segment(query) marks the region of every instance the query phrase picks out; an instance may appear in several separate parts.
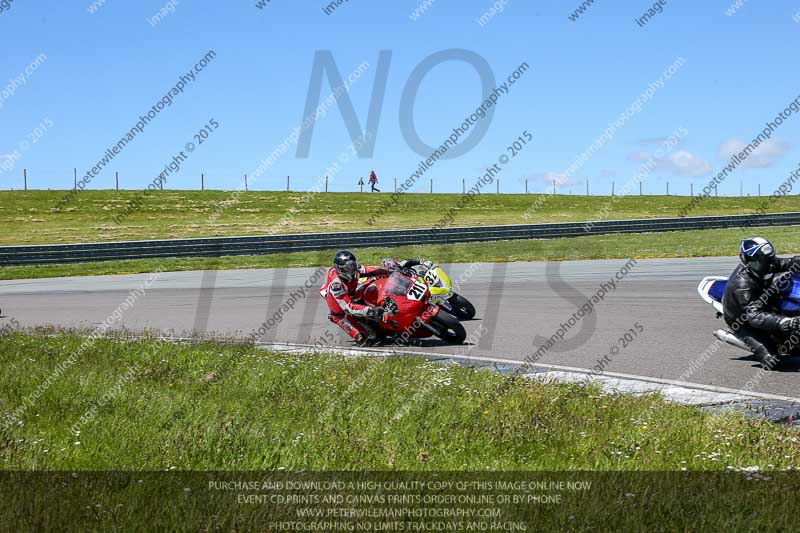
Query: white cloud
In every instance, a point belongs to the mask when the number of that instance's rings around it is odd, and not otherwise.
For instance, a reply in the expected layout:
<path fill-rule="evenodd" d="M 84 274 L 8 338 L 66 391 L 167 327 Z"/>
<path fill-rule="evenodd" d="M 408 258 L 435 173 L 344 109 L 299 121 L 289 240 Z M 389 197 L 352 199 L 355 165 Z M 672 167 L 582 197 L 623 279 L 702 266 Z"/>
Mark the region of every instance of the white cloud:
<path fill-rule="evenodd" d="M 563 173 L 549 171 L 541 175 L 541 179 L 547 183 L 548 185 L 552 185 L 555 180 L 556 186 L 573 185 L 577 183 L 577 181 Z"/>
<path fill-rule="evenodd" d="M 552 192 L 554 179 L 557 188 L 568 186 L 576 185 L 582 182 L 581 180 L 567 176 L 561 172 L 547 171 L 549 172 L 536 172 L 527 174 L 519 177 L 518 180 L 521 185 L 528 181 L 532 187 L 536 187 L 537 182 L 545 184 L 545 191 Z"/>
<path fill-rule="evenodd" d="M 712 168 L 709 162 L 685 150 L 680 150 L 669 154 L 664 158 L 658 161 L 656 168 L 661 171 L 684 177 L 697 177 L 705 175 L 711 172 Z"/>
<path fill-rule="evenodd" d="M 789 151 L 790 146 L 787 142 L 777 139 L 768 139 L 756 148 L 741 162 L 741 166 L 748 168 L 767 168 L 774 164 Z M 720 159 L 726 160 L 743 151 L 748 144 L 738 139 L 732 138 L 722 143 L 719 148 L 718 154 Z"/>
<path fill-rule="evenodd" d="M 705 175 L 711 172 L 712 168 L 709 162 L 685 150 L 681 150 L 672 152 L 661 158 L 657 158 L 652 152 L 644 151 L 637 151 L 629 155 L 629 159 L 637 162 L 644 163 L 652 158 L 654 162 L 651 173 L 663 173 L 685 177 L 697 177 Z"/>

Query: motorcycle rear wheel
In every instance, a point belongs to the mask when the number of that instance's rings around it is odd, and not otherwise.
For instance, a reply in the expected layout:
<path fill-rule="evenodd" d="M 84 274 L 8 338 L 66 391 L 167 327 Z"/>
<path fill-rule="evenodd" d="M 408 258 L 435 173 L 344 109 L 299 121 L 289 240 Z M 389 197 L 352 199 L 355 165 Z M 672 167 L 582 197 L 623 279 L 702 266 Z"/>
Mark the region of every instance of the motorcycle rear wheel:
<path fill-rule="evenodd" d="M 455 294 L 448 299 L 448 302 L 451 306 L 453 310 L 452 314 L 460 320 L 472 320 L 476 314 L 476 310 L 473 304 L 468 300 L 459 294 Z"/>
<path fill-rule="evenodd" d="M 435 316 L 430 319 L 430 324 L 436 331 L 436 336 L 448 343 L 453 344 L 462 344 L 467 337 L 465 329 L 455 316 L 441 309 Z"/>

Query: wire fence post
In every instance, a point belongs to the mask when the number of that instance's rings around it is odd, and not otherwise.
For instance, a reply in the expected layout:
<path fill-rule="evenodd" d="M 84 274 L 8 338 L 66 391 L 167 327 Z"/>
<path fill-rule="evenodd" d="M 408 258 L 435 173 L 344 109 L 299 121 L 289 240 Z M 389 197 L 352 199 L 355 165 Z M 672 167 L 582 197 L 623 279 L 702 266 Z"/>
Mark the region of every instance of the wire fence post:
<path fill-rule="evenodd" d="M 589 181 L 587 177 L 586 186 L 586 196 L 589 196 Z"/>
<path fill-rule="evenodd" d="M 24 190 L 26 191 L 28 190 L 27 185 L 27 169 L 23 169 L 24 185 Z"/>
<path fill-rule="evenodd" d="M 465 178 L 462 178 L 462 194 L 465 194 Z"/>
<path fill-rule="evenodd" d="M 690 183 L 690 197 L 694 197 L 693 190 L 693 183 Z"/>
<path fill-rule="evenodd" d="M 740 197 L 743 197 L 743 182 L 744 181 L 740 180 Z"/>
<path fill-rule="evenodd" d="M 433 178 L 430 178 L 430 194 L 434 193 L 433 192 Z"/>
<path fill-rule="evenodd" d="M 612 179 L 611 188 L 611 195 L 612 197 L 615 196 L 615 183 Z"/>
<path fill-rule="evenodd" d="M 119 191 L 119 180 L 118 171 L 115 171 L 115 190 Z"/>
<path fill-rule="evenodd" d="M 204 191 L 204 173 L 201 173 L 201 191 Z"/>
<path fill-rule="evenodd" d="M 394 191 L 396 194 L 397 190 L 397 178 L 394 178 Z"/>
<path fill-rule="evenodd" d="M 758 195 L 760 198 L 761 194 L 761 185 L 759 182 L 758 187 Z"/>
<path fill-rule="evenodd" d="M 287 175 L 286 180 L 286 191 L 289 192 L 290 192 L 290 176 Z"/>
<path fill-rule="evenodd" d="M 248 192 L 248 185 L 247 174 L 244 174 L 244 177 L 245 191 Z"/>
<path fill-rule="evenodd" d="M 556 193 L 556 180 L 553 180 L 553 195 L 557 194 Z"/>
<path fill-rule="evenodd" d="M 74 190 L 77 191 L 77 170 L 78 169 L 74 168 Z"/>
<path fill-rule="evenodd" d="M 643 195 L 642 186 L 642 181 L 639 181 L 639 191 L 641 197 Z"/>
<path fill-rule="evenodd" d="M 328 190 L 328 176 L 326 176 L 325 179 L 325 191 L 327 194 Z"/>
<path fill-rule="evenodd" d="M 500 192 L 500 180 L 501 179 L 497 178 L 496 183 L 496 193 L 499 194 Z"/>
<path fill-rule="evenodd" d="M 669 196 L 669 183 L 667 180 L 666 185 L 666 195 Z"/>
<path fill-rule="evenodd" d="M 528 179 L 525 179 L 525 194 L 528 195 Z"/>

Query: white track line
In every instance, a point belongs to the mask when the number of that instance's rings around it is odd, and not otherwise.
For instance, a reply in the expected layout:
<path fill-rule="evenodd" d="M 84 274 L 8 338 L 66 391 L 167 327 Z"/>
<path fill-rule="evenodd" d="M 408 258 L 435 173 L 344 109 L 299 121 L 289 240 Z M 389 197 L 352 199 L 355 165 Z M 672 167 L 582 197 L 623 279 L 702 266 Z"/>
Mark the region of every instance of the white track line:
<path fill-rule="evenodd" d="M 759 399 L 800 404 L 800 398 L 791 397 L 674 380 L 614 372 L 604 372 L 598 376 L 593 376 L 592 380 L 604 384 L 610 383 L 612 388 L 636 393 L 647 392 L 641 385 L 645 383 L 657 385 L 666 392 L 671 387 L 718 394 L 719 398 L 709 398 L 709 401 L 692 401 L 690 397 L 685 401 L 681 401 L 680 390 L 675 398 L 681 403 L 707 404 L 712 403 L 728 403 L 733 401 Z M 347 355 L 368 355 L 384 357 L 402 355 L 420 356 L 439 359 L 458 359 L 518 366 L 526 365 L 526 361 L 500 358 L 417 351 L 390 351 L 374 348 L 326 347 L 322 349 L 316 348 L 312 345 L 292 343 L 257 343 L 257 347 L 282 351 L 293 351 L 301 353 L 312 351 L 339 353 Z M 574 381 L 574 379 L 560 379 L 559 372 L 588 375 L 591 369 L 541 363 L 530 364 L 531 368 L 544 368 L 554 372 L 543 373 L 545 378 L 549 375 L 558 381 Z M 636 382 L 630 387 L 618 380 Z M 529 372 L 526 376 L 536 377 L 536 372 Z M 610 381 L 602 378 L 615 378 Z"/>

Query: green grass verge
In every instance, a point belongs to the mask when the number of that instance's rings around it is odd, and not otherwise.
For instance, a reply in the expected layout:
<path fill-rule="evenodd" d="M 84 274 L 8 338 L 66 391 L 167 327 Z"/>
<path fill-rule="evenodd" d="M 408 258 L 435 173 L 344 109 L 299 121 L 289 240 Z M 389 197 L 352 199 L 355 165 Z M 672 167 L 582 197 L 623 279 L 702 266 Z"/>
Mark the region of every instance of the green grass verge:
<path fill-rule="evenodd" d="M 564 260 L 626 258 L 728 256 L 736 254 L 740 240 L 745 236 L 742 229 L 720 229 L 644 234 L 623 234 L 540 240 L 507 241 L 445 245 L 410 246 L 390 248 L 368 248 L 356 250 L 360 261 L 366 264 L 376 264 L 384 257 L 430 257 L 441 263 Z M 0 267 L 0 280 L 68 276 L 138 273 L 157 271 L 176 271 L 218 269 L 277 268 L 329 265 L 335 250 L 327 251 L 213 258 L 155 259 L 33 266 Z M 765 236 L 775 242 L 779 253 L 800 253 L 800 228 L 794 227 L 753 228 L 746 232 Z"/>
<path fill-rule="evenodd" d="M 72 334 L 38 335 L 14 333 L 0 337 L 0 408 L 4 414 L 28 406 L 1 428 L 0 457 L 4 469 L 65 471 L 59 475 L 33 478 L 20 475 L 0 477 L 0 513 L 26 528 L 69 527 L 80 522 L 97 528 L 138 529 L 270 529 L 267 521 L 291 515 L 296 505 L 238 505 L 237 491 L 209 490 L 207 481 L 225 476 L 146 474 L 190 470 L 294 472 L 345 471 L 466 472 L 550 472 L 577 472 L 577 479 L 595 481 L 591 492 L 566 494 L 563 505 L 506 505 L 508 516 L 535 521 L 537 530 L 555 522 L 581 531 L 627 525 L 623 530 L 718 530 L 723 527 L 774 530 L 798 525 L 792 495 L 798 489 L 797 475 L 780 481 L 778 470 L 795 469 L 800 463 L 797 432 L 737 414 L 714 414 L 666 403 L 657 396 L 604 395 L 593 387 L 539 383 L 470 368 L 438 366 L 418 358 L 366 359 L 319 354 L 291 355 L 266 352 L 244 345 L 173 345 L 154 341 L 96 340 L 60 372 L 57 366 L 75 353 L 86 339 Z M 749 481 L 742 473 L 719 474 L 713 479 L 680 471 L 721 472 L 757 466 L 773 481 Z M 92 470 L 134 471 L 128 475 L 83 474 Z M 589 470 L 627 472 L 616 476 L 589 475 Z M 575 479 L 576 475 L 549 476 L 553 480 Z"/>
<path fill-rule="evenodd" d="M 276 192 L 242 192 L 235 201 L 230 191 L 155 191 L 143 199 L 140 207 L 118 225 L 112 220 L 132 201 L 141 195 L 140 191 L 81 191 L 62 211 L 54 208 L 66 191 L 0 191 L 0 245 L 43 244 L 264 234 L 274 231 L 285 233 L 306 232 L 349 231 L 355 229 L 392 229 L 434 226 L 462 196 L 455 194 L 401 194 L 397 204 L 378 217 L 374 226 L 368 226 L 367 222 L 391 194 L 345 193 L 316 194 Z M 678 216 L 690 198 L 670 196 L 595 197 L 552 195 L 506 195 L 485 194 L 477 196 L 455 214 L 451 225 L 463 226 L 595 220 L 601 212 L 604 219 L 619 219 Z M 800 198 L 791 195 L 770 203 L 766 198 L 707 198 L 690 215 L 715 215 L 753 213 L 762 208 L 767 212 L 800 211 Z"/>
<path fill-rule="evenodd" d="M 601 395 L 595 389 L 566 384 L 544 384 L 469 368 L 440 366 L 417 358 L 368 359 L 323 355 L 288 355 L 259 350 L 252 346 L 210 343 L 177 345 L 150 340 L 134 341 L 96 339 L 79 352 L 84 337 L 70 334 L 39 335 L 14 333 L 0 337 L 0 362 L 5 370 L 0 377 L 0 411 L 21 416 L 4 417 L 0 459 L 5 469 L 35 470 L 292 470 L 660 470 L 725 470 L 727 466 L 784 469 L 800 466 L 800 445 L 793 430 L 733 414 L 719 415 L 666 403 L 656 396 Z M 24 400 L 50 378 L 49 384 L 30 404 Z M 57 369 L 59 363 L 80 352 L 61 374 Z"/>

